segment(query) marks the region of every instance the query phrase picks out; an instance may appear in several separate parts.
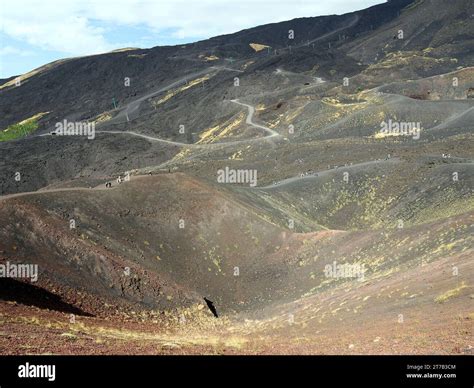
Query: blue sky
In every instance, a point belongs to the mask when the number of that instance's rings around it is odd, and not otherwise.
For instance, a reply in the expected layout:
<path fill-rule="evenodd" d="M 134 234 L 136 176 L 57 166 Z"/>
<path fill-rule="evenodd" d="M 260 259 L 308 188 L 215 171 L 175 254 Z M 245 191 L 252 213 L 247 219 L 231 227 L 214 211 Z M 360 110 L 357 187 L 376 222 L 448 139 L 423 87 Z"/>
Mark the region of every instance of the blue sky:
<path fill-rule="evenodd" d="M 244 0 L 229 2 L 229 0 L 88 0 L 0 0 L 0 79 L 25 73 L 44 64 L 63 58 L 101 53 L 124 47 L 136 47 L 147 48 L 162 45 L 172 45 L 191 42 L 263 24 L 303 17 L 346 13 L 384 2 L 384 0 Z"/>

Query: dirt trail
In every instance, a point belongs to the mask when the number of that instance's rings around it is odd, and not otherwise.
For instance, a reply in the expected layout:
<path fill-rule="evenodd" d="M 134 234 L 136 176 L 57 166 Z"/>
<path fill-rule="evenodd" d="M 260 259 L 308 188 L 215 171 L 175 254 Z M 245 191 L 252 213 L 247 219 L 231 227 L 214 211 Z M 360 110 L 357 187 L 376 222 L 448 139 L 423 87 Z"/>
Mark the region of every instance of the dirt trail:
<path fill-rule="evenodd" d="M 253 117 L 256 109 L 250 105 L 242 103 L 237 100 L 232 100 L 233 103 L 244 106 L 248 108 L 248 112 L 246 120 L 247 124 L 257 128 L 262 129 L 270 135 L 260 138 L 256 138 L 209 144 L 195 144 L 183 143 L 159 138 L 130 131 L 97 130 L 96 133 L 112 134 L 117 135 L 126 135 L 140 137 L 150 141 L 154 141 L 181 147 L 197 148 L 206 149 L 239 144 L 243 144 L 265 140 L 275 137 L 282 137 L 279 133 L 265 126 L 258 124 L 253 121 Z M 38 137 L 53 136 L 49 133 L 40 135 Z M 136 107 L 132 109 L 138 109 Z"/>
<path fill-rule="evenodd" d="M 81 191 L 79 192 L 107 191 L 117 189 L 120 185 L 113 185 L 109 188 L 105 187 L 105 183 L 104 183 L 94 187 L 73 187 L 65 188 L 45 189 L 41 189 L 36 191 L 30 192 L 24 192 L 0 196 L 0 201 L 5 200 L 33 195 L 44 194 L 48 193 L 69 192 L 74 192 Z M 146 178 L 148 177 L 144 175 L 136 175 L 134 176 L 130 176 L 130 181 Z M 122 182 L 126 184 L 126 181 Z M 115 182 L 117 181 L 111 180 Z"/>
<path fill-rule="evenodd" d="M 139 117 L 139 115 L 133 118 L 131 117 L 132 113 L 138 111 L 142 103 L 142 102 L 159 94 L 167 91 L 175 87 L 180 86 L 195 78 L 209 73 L 209 69 L 205 69 L 200 71 L 187 75 L 168 85 L 164 87 L 157 90 L 151 92 L 135 100 L 124 106 L 121 110 L 115 117 L 108 121 L 103 123 L 102 126 L 106 126 L 123 123 L 127 122 Z M 226 67 L 217 66 L 213 66 L 209 68 L 217 71 L 225 70 L 226 71 L 231 71 L 242 72 L 239 70 L 237 70 Z M 119 119 L 123 119 L 120 122 Z"/>
<path fill-rule="evenodd" d="M 249 104 L 242 103 L 237 100 L 232 100 L 233 103 L 244 106 L 248 108 L 248 112 L 246 120 L 247 124 L 257 128 L 262 129 L 270 135 L 261 138 L 257 138 L 225 142 L 205 144 L 194 144 L 184 143 L 163 139 L 141 134 L 131 131 L 124 132 L 122 131 L 95 131 L 99 133 L 118 134 L 122 134 L 140 137 L 149 140 L 173 145 L 181 147 L 197 148 L 202 149 L 208 149 L 231 145 L 242 144 L 265 140 L 275 137 L 282 137 L 279 133 L 265 126 L 258 124 L 253 121 L 253 117 L 255 112 L 255 108 Z"/>
<path fill-rule="evenodd" d="M 255 108 L 252 106 L 248 104 L 243 103 L 238 100 L 231 100 L 231 102 L 244 106 L 248 108 L 248 114 L 246 119 L 246 123 L 257 128 L 263 129 L 265 131 L 270 134 L 270 137 L 278 136 L 282 136 L 277 132 L 269 128 L 268 127 L 257 124 L 253 121 L 253 117 L 255 113 Z"/>
<path fill-rule="evenodd" d="M 360 167 L 387 162 L 397 162 L 401 161 L 397 158 L 393 158 L 388 160 L 373 160 L 347 166 L 342 166 L 331 169 L 313 173 L 314 174 L 292 177 L 288 178 L 278 182 L 262 187 L 257 187 L 253 188 L 263 190 L 272 189 L 284 186 L 303 180 L 307 180 L 320 178 L 336 171 L 347 171 L 355 168 Z"/>
<path fill-rule="evenodd" d="M 309 45 L 321 40 L 325 39 L 333 35 L 345 30 L 354 26 L 358 23 L 360 19 L 360 15 L 354 15 L 354 16 L 350 22 L 346 25 L 337 29 L 322 35 L 319 37 L 304 43 L 297 46 L 295 47 L 297 48 Z"/>

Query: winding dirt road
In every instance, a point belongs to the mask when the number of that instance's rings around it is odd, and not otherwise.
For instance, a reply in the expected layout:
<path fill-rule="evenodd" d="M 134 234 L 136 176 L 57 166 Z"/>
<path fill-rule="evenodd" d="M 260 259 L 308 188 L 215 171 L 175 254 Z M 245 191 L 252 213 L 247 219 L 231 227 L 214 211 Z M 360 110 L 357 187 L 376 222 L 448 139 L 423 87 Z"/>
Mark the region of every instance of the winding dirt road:
<path fill-rule="evenodd" d="M 204 144 L 185 143 L 163 139 L 147 135 L 142 134 L 132 131 L 97 130 L 96 133 L 119 135 L 124 135 L 140 137 L 150 141 L 154 141 L 181 147 L 198 148 L 202 148 L 206 149 L 231 145 L 241 144 L 265 140 L 275 137 L 282 137 L 279 133 L 274 130 L 262 125 L 255 123 L 253 119 L 255 112 L 255 108 L 249 104 L 242 103 L 237 100 L 231 100 L 231 102 L 248 108 L 248 113 L 245 123 L 256 128 L 262 129 L 270 135 L 264 137 L 216 143 Z M 52 136 L 50 132 L 39 136 L 41 137 Z"/>

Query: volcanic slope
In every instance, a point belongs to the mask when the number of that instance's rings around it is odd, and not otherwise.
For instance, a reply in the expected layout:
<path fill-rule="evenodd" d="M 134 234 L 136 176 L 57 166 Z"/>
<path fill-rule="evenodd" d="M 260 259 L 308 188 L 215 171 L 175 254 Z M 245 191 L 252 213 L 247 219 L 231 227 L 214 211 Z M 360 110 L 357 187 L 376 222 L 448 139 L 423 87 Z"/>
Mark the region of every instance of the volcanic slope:
<path fill-rule="evenodd" d="M 34 193 L 2 200 L 0 204 L 1 218 L 13 221 L 2 227 L 2 259 L 12 263 L 36 263 L 41 268 L 39 286 L 73 308 L 82 311 L 78 316 L 82 326 L 68 328 L 80 336 L 93 332 L 92 327 L 105 324 L 100 319 L 113 316 L 120 323 L 127 316 L 138 316 L 144 325 L 135 327 L 135 337 L 126 339 L 136 351 L 152 352 L 141 342 L 150 328 L 152 311 L 170 311 L 159 322 L 166 322 L 184 338 L 187 329 L 204 337 L 203 344 L 216 351 L 269 352 L 262 338 L 271 337 L 280 352 L 342 352 L 342 337 L 327 347 L 321 347 L 321 341 L 331 341 L 326 335 L 334 325 L 347 332 L 347 324 L 355 319 L 368 335 L 377 335 L 387 343 L 393 342 L 392 331 L 398 333 L 400 351 L 416 352 L 414 345 L 426 339 L 420 334 L 410 346 L 403 330 L 396 328 L 400 316 L 406 316 L 408 332 L 421 327 L 418 320 L 429 320 L 430 333 L 435 337 L 456 325 L 460 331 L 447 337 L 444 333 L 438 341 L 451 341 L 450 352 L 467 348 L 466 332 L 470 318 L 468 302 L 472 276 L 473 211 L 403 227 L 348 231 L 329 230 L 301 233 L 275 225 L 270 221 L 273 216 L 183 174 L 138 177 L 116 188 Z M 48 314 L 42 309 L 25 312 L 20 305 L 15 304 L 24 315 L 3 317 L 3 323 L 16 328 L 44 330 L 53 337 L 57 329 L 47 328 Z M 223 321 L 218 326 L 223 345 L 230 335 L 237 335 L 242 346 L 211 346 L 216 334 L 206 337 L 205 332 L 215 324 L 209 321 L 203 306 L 204 297 L 213 301 Z M 365 270 L 356 278 L 339 278 L 326 275 L 327 266 L 333 267 L 336 263 L 358 265 Z M 182 315 L 189 319 L 189 326 L 182 332 L 171 323 Z M 130 334 L 122 324 L 118 323 L 110 341 Z M 372 343 L 364 336 L 359 341 L 359 351 L 375 351 Z M 375 315 L 382 322 L 392 322 L 390 329 L 370 324 Z M 292 350 L 286 340 L 288 333 L 299 338 Z M 69 309 L 65 312 L 54 305 L 48 309 L 69 317 Z M 432 321 L 432 311 L 442 312 L 436 325 Z M 98 330 L 92 338 L 100 338 L 106 334 Z M 76 229 L 70 229 L 70 219 L 76 221 Z M 38 314 L 40 318 L 29 322 L 30 315 Z M 1 299 L 12 300 L 5 291 Z M 376 351 L 393 352 L 386 348 Z M 66 345 L 60 352 L 69 351 Z M 42 349 L 52 349 L 43 344 Z"/>

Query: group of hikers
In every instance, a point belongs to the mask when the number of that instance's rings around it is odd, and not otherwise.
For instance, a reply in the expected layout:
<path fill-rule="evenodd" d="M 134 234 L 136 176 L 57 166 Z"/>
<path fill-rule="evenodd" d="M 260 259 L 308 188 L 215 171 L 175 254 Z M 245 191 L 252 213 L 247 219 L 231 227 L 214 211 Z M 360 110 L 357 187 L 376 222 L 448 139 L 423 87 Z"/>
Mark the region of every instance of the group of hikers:
<path fill-rule="evenodd" d="M 119 176 L 116 181 L 117 181 L 118 184 L 120 184 L 126 181 L 130 181 L 130 173 L 127 172 L 124 178 L 121 177 L 123 176 Z M 112 186 L 112 182 L 108 181 L 110 182 L 106 182 L 105 186 L 107 187 L 105 188 L 111 188 Z"/>

